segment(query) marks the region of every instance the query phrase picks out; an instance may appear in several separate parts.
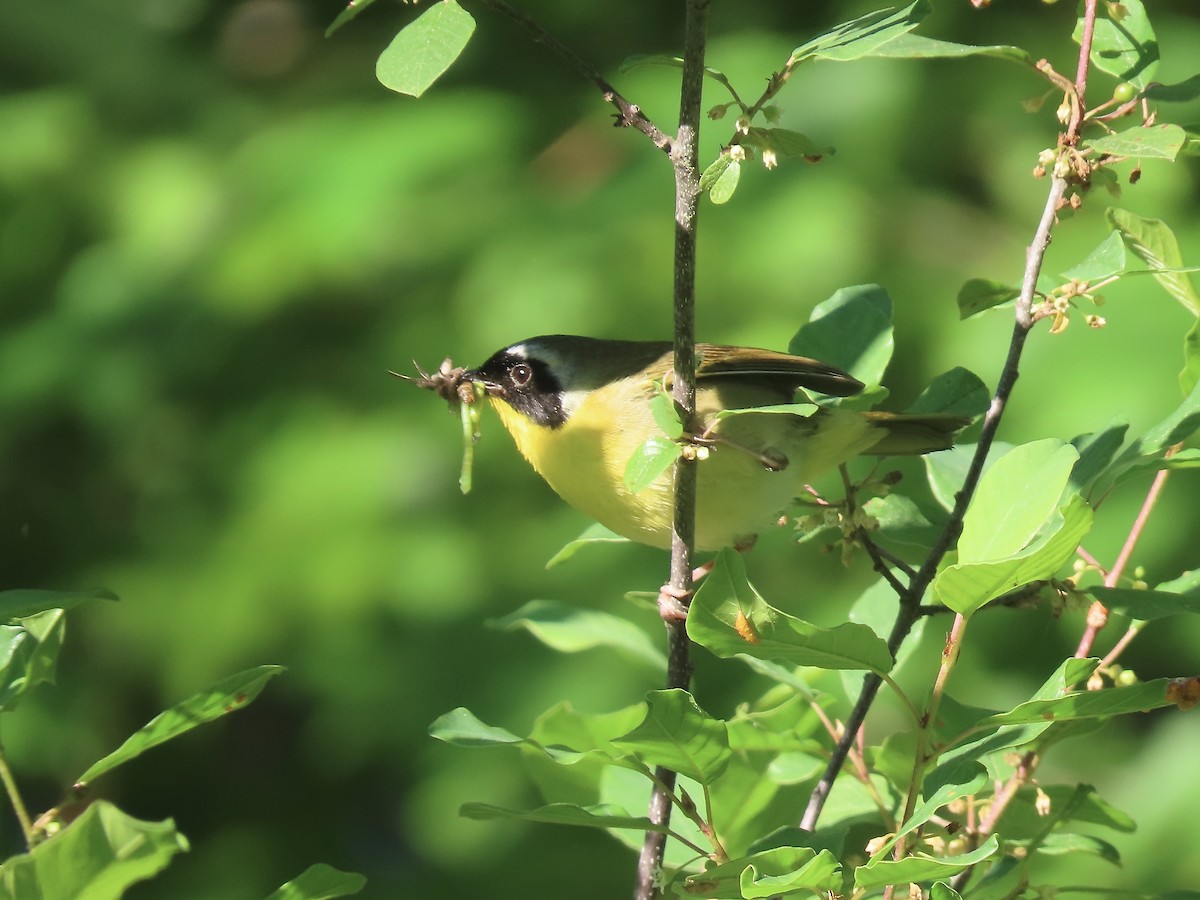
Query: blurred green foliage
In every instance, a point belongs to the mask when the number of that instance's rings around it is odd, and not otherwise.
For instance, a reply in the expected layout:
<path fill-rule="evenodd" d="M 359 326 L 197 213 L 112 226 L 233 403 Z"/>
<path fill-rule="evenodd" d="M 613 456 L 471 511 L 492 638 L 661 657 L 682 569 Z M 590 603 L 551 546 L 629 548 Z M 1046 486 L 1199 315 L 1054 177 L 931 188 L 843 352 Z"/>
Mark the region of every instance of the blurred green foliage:
<path fill-rule="evenodd" d="M 4 726 L 12 762 L 37 810 L 59 801 L 71 777 L 164 707 L 236 669 L 269 662 L 289 667 L 250 710 L 160 749 L 112 777 L 105 795 L 142 819 L 174 817 L 193 847 L 136 898 L 257 898 L 317 859 L 369 876 L 365 896 L 544 896 L 544 884 L 570 883 L 573 897 L 622 895 L 632 882 L 632 858 L 600 834 L 460 820 L 459 803 L 537 804 L 517 758 L 478 760 L 427 738 L 428 723 L 458 704 L 524 734 L 535 715 L 562 700 L 591 712 L 623 707 L 659 685 L 653 669 L 597 651 L 566 657 L 484 624 L 542 596 L 636 617 L 657 640 L 655 617 L 620 598 L 664 580 L 666 557 L 645 548 L 586 549 L 562 568 L 541 566 L 584 522 L 527 469 L 486 416 L 472 495 L 457 494 L 457 426 L 434 399 L 386 375 L 416 361 L 474 363 L 521 336 L 557 331 L 630 338 L 665 337 L 670 327 L 671 171 L 641 136 L 612 129 L 600 98 L 509 24 L 486 14 L 462 61 L 419 102 L 391 95 L 374 81 L 374 59 L 413 10 L 381 3 L 326 41 L 320 35 L 340 5 L 292 0 L 144 0 L 122 5 L 69 0 L 0 5 L 0 587 L 112 588 L 123 600 L 74 611 L 56 690 L 44 689 Z M 1017 281 L 1045 191 L 1029 172 L 1057 131 L 1053 107 L 1022 111 L 1045 84 L 1003 61 L 812 64 L 780 95 L 781 123 L 838 150 L 819 165 L 747 170 L 734 203 L 702 209 L 698 318 L 701 339 L 783 347 L 814 305 L 844 285 L 881 282 L 896 300 L 897 354 L 885 380 L 901 408 L 939 371 L 965 364 L 994 384 L 1010 331 L 1003 311 L 960 324 L 953 298 L 967 277 Z M 1177 405 L 1181 339 L 1192 318 L 1145 277 L 1107 290 L 1107 329 L 1035 335 L 1002 437 L 1014 442 L 1098 430 L 1117 412 L 1144 428 Z M 1090 782 L 1141 823 L 1110 883 L 1150 888 L 1200 884 L 1185 820 L 1200 798 L 1192 719 L 1150 715 L 1061 748 L 1043 774 Z M 614 74 L 627 55 L 677 51 L 678 9 L 664 4 L 530 3 L 525 8 L 608 74 L 665 129 L 676 113 L 677 71 L 649 68 Z M 1082 613 L 988 611 L 955 679 L 1001 704 L 1019 701 L 1076 644 Z M 715 4 L 709 59 L 750 92 L 809 35 L 873 3 Z M 752 576 L 766 595 L 822 624 L 834 624 L 872 573 L 775 535 L 749 557 Z M 985 12 L 942 1 L 923 33 L 963 42 L 1015 44 L 1071 72 L 1073 5 L 998 3 Z M 1171 223 L 1189 264 L 1200 263 L 1200 207 L 1195 162 L 1150 164 L 1119 205 Z M 1176 474 L 1138 556 L 1153 584 L 1195 563 L 1195 476 Z M 1125 658 L 1145 678 L 1200 669 L 1200 627 L 1175 620 L 1151 624 Z M 1200 15 L 1189 2 L 1154 3 L 1165 83 L 1188 77 L 1200 50 Z M 1064 271 L 1105 237 L 1104 196 L 1094 196 L 1056 235 L 1048 269 Z M 1088 549 L 1102 560 L 1114 556 L 1146 487 L 1137 483 L 1111 498 Z M 695 690 L 715 716 L 743 698 L 741 670 L 701 657 Z M 716 123 L 703 138 L 711 160 L 730 123 Z M 1168 107 L 1175 122 L 1200 120 L 1196 104 Z M 20 833 L 3 817 L 4 850 L 16 850 Z"/>

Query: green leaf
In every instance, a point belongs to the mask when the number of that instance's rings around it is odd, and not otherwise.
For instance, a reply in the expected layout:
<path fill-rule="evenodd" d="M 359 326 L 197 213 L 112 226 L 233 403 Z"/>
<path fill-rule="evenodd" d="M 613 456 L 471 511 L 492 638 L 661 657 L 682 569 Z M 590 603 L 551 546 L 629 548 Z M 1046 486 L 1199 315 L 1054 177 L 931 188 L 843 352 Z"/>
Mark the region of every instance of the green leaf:
<path fill-rule="evenodd" d="M 348 22 L 356 17 L 368 7 L 373 4 L 376 0 L 350 0 L 350 3 L 340 12 L 326 29 L 324 34 L 326 38 L 330 36 Z"/>
<path fill-rule="evenodd" d="M 1123 81 L 1130 82 L 1142 89 L 1151 81 L 1159 59 L 1158 42 L 1141 0 L 1122 0 L 1119 21 L 1114 16 L 1110 6 L 1108 17 L 1097 16 L 1094 25 L 1090 60 L 1095 67 Z M 1083 24 L 1080 18 L 1072 35 L 1074 42 L 1081 43 Z"/>
<path fill-rule="evenodd" d="M 965 368 L 957 367 L 937 376 L 907 411 L 913 413 L 936 413 L 974 417 L 985 413 L 991 400 L 990 391 L 980 378 Z"/>
<path fill-rule="evenodd" d="M 1082 282 L 1094 282 L 1124 272 L 1126 268 L 1126 256 L 1124 242 L 1118 232 L 1113 231 L 1081 262 L 1061 274 L 1064 280 Z"/>
<path fill-rule="evenodd" d="M 956 299 L 961 321 L 965 320 L 987 310 L 1015 300 L 1020 294 L 1020 289 L 996 281 L 985 279 L 969 279 L 960 289 Z"/>
<path fill-rule="evenodd" d="M 579 550 L 588 545 L 600 543 L 630 543 L 629 539 L 617 534 L 599 523 L 593 523 L 577 537 L 568 543 L 553 556 L 546 564 L 546 569 L 550 569 L 567 561 L 575 555 Z"/>
<path fill-rule="evenodd" d="M 794 49 L 786 66 L 790 68 L 806 59 L 815 58 L 837 61 L 847 61 L 871 55 L 885 44 L 917 26 L 932 11 L 928 0 L 918 0 L 902 10 L 884 9 L 872 12 L 842 24 Z"/>
<path fill-rule="evenodd" d="M 1187 102 L 1200 97 L 1200 74 L 1196 74 L 1181 82 L 1172 84 L 1152 83 L 1146 86 L 1145 95 L 1149 99 L 1161 102 Z"/>
<path fill-rule="evenodd" d="M 1098 586 L 1086 589 L 1088 593 L 1110 609 L 1138 620 L 1151 620 L 1183 613 L 1200 614 L 1200 590 L 1194 590 L 1189 593 L 1175 593 L 1158 590 L 1136 590 L 1124 588 L 1110 588 Z"/>
<path fill-rule="evenodd" d="M 1183 400 L 1180 405 L 1165 418 L 1132 442 L 1094 481 L 1089 497 L 1104 497 L 1112 488 L 1129 478 L 1147 470 L 1160 467 L 1167 449 L 1187 439 L 1200 428 L 1200 383 L 1198 383 Z"/>
<path fill-rule="evenodd" d="M 738 140 L 741 145 L 754 148 L 765 154 L 771 154 L 776 157 L 791 158 L 801 157 L 811 162 L 815 162 L 834 152 L 832 147 L 819 145 L 805 134 L 787 129 L 750 127 Z"/>
<path fill-rule="evenodd" d="M 627 490 L 635 494 L 646 488 L 671 467 L 682 453 L 681 445 L 664 436 L 653 435 L 641 445 L 627 463 L 624 474 L 624 483 Z"/>
<path fill-rule="evenodd" d="M 862 890 L 871 890 L 893 884 L 905 884 L 950 877 L 992 857 L 1000 852 L 998 836 L 993 833 L 983 844 L 974 851 L 956 856 L 934 857 L 921 853 L 917 853 L 898 861 L 879 859 L 855 869 L 855 885 Z"/>
<path fill-rule="evenodd" d="M 128 888 L 153 876 L 166 867 L 175 854 L 188 850 L 187 840 L 176 831 L 173 821 L 151 822 L 131 818 L 106 800 L 93 803 L 77 818 L 56 835 L 37 845 L 31 852 L 11 857 L 0 868 L 0 900 L 119 900 Z"/>
<path fill-rule="evenodd" d="M 236 711 L 253 702 L 271 678 L 285 671 L 283 666 L 264 665 L 243 671 L 218 682 L 161 713 L 129 737 L 119 748 L 95 763 L 75 780 L 80 783 L 88 783 L 103 774 L 139 756 L 146 751 L 206 723 Z"/>
<path fill-rule="evenodd" d="M 675 440 L 683 436 L 683 426 L 678 411 L 670 394 L 660 388 L 651 399 L 649 403 L 652 415 L 657 425 L 668 438 Z"/>
<path fill-rule="evenodd" d="M 475 28 L 475 20 L 453 0 L 439 0 L 399 32 L 379 57 L 376 68 L 376 76 L 385 87 L 402 94 L 419 97 L 444 73 L 463 51 Z"/>
<path fill-rule="evenodd" d="M 982 477 L 965 517 L 958 547 L 958 562 L 965 563 L 998 560 L 1011 557 L 1024 549 L 1055 512 L 1078 456 L 1076 449 L 1055 439 L 1045 439 L 1017 447 L 1000 457 Z"/>
<path fill-rule="evenodd" d="M 952 510 L 956 501 L 956 494 L 962 486 L 977 448 L 977 444 L 957 444 L 948 450 L 925 455 L 921 458 L 925 465 L 931 492 L 939 504 L 947 511 Z M 1012 449 L 1012 445 L 1002 441 L 994 441 L 984 465 L 984 473 L 1000 457 Z"/>
<path fill-rule="evenodd" d="M 926 548 L 932 545 L 940 530 L 931 523 L 914 501 L 905 495 L 892 493 L 885 496 L 872 498 L 863 505 L 863 510 L 877 523 L 876 538 L 920 548 Z"/>
<path fill-rule="evenodd" d="M 981 722 L 981 726 L 1004 725 L 1101 718 L 1133 712 L 1141 712 L 1173 705 L 1174 701 L 1167 697 L 1171 679 L 1162 678 L 1135 685 L 1113 687 L 1095 691 L 1077 691 L 1061 697 L 1026 701 L 1008 712 L 997 714 Z"/>
<path fill-rule="evenodd" d="M 1184 365 L 1179 375 L 1179 381 L 1182 392 L 1185 396 L 1192 391 L 1200 380 L 1200 319 L 1199 317 L 1186 334 L 1184 340 Z"/>
<path fill-rule="evenodd" d="M 1021 48 L 1009 45 L 994 45 L 982 46 L 961 44 L 929 38 L 919 34 L 905 33 L 890 40 L 870 54 L 875 57 L 921 59 L 955 59 L 973 56 L 991 57 L 1016 62 L 1033 68 L 1035 61 L 1029 53 Z"/>
<path fill-rule="evenodd" d="M 702 583 L 689 610 L 687 628 L 690 638 L 722 659 L 744 654 L 764 659 L 829 669 L 857 669 L 887 673 L 893 662 L 885 642 L 868 627 L 846 623 L 831 629 L 820 628 L 769 606 L 747 581 L 743 559 L 733 550 L 723 550 L 717 556 L 712 570 Z"/>
<path fill-rule="evenodd" d="M 901 828 L 886 841 L 872 854 L 872 858 L 878 860 L 885 858 L 900 838 L 921 827 L 943 807 L 962 797 L 978 793 L 988 782 L 988 773 L 983 765 L 972 759 L 961 758 L 935 769 L 925 780 L 923 787 L 924 799 L 916 805 L 911 815 L 903 824 Z"/>
<path fill-rule="evenodd" d="M 653 824 L 646 816 L 637 817 L 631 816 L 624 809 L 604 804 L 585 806 L 563 803 L 553 803 L 532 810 L 520 811 L 472 801 L 460 807 L 460 816 L 476 820 L 485 820 L 501 818 L 548 824 L 567 825 L 605 829 L 611 828 L 654 832 L 666 834 L 671 830 L 666 826 Z"/>
<path fill-rule="evenodd" d="M 1070 441 L 1079 453 L 1079 459 L 1072 471 L 1070 479 L 1071 489 L 1083 493 L 1089 489 L 1095 480 L 1111 463 L 1124 442 L 1129 423 L 1122 418 L 1116 418 L 1099 431 L 1078 436 Z"/>
<path fill-rule="evenodd" d="M 463 707 L 459 707 L 444 714 L 432 723 L 429 730 L 430 735 L 436 739 L 462 747 L 484 747 L 500 745 L 520 745 L 528 740 L 500 727 L 488 725 L 480 720 L 469 710 Z"/>
<path fill-rule="evenodd" d="M 972 563 L 957 563 L 947 567 L 939 573 L 933 584 L 935 594 L 942 603 L 960 613 L 970 615 L 991 600 L 1020 586 L 1051 577 L 1071 558 L 1083 537 L 1090 529 L 1093 517 L 1091 507 L 1076 494 L 1061 511 L 1061 519 L 1051 523 L 1031 546 L 1017 555 L 1001 560 Z"/>
<path fill-rule="evenodd" d="M 637 756 L 649 764 L 663 766 L 705 785 L 709 784 L 724 770 L 730 759 L 730 753 L 725 723 L 706 714 L 686 690 L 672 689 L 647 693 L 647 711 L 644 720 L 629 733 L 612 741 L 613 745 Z"/>
<path fill-rule="evenodd" d="M 841 289 L 814 309 L 808 323 L 801 327 L 789 344 L 789 353 L 819 359 L 844 370 L 868 386 L 880 383 L 893 351 L 892 299 L 880 285 L 860 285 Z"/>
<path fill-rule="evenodd" d="M 735 193 L 740 179 L 741 161 L 735 158 L 728 152 L 723 152 L 705 171 L 702 175 L 700 185 L 702 191 L 707 191 L 710 201 L 717 205 L 721 205 L 729 201 Z"/>
<path fill-rule="evenodd" d="M 359 893 L 366 884 L 366 879 L 359 874 L 344 872 L 323 863 L 319 863 L 310 866 L 299 876 L 283 885 L 264 900 L 330 900 Z"/>
<path fill-rule="evenodd" d="M 1185 130 L 1174 123 L 1148 126 L 1135 126 L 1120 132 L 1110 133 L 1086 143 L 1095 153 L 1134 158 L 1175 160 L 1187 139 Z"/>
<path fill-rule="evenodd" d="M 0 591 L 0 619 L 7 620 L 26 617 L 51 609 L 70 610 L 88 601 L 98 599 L 116 602 L 119 598 L 113 593 L 105 589 L 96 589 L 85 591 L 66 591 L 23 589 Z"/>
<path fill-rule="evenodd" d="M 521 737 L 500 727 L 488 725 L 480 720 L 468 709 L 459 707 L 435 719 L 428 730 L 431 737 L 453 745 L 465 748 L 490 748 L 503 747 L 526 748 L 558 765 L 573 766 L 585 759 L 593 748 L 581 751 L 569 747 L 547 746 L 534 739 Z"/>
<path fill-rule="evenodd" d="M 489 626 L 504 631 L 526 630 L 543 643 L 559 652 L 574 653 L 601 647 L 608 647 L 657 670 L 665 670 L 666 658 L 646 633 L 630 621 L 608 613 L 549 600 L 533 600 L 506 616 L 487 621 Z"/>
<path fill-rule="evenodd" d="M 709 868 L 684 880 L 684 889 L 688 895 L 715 900 L 776 897 L 799 892 L 809 897 L 813 891 L 824 893 L 836 890 L 840 885 L 840 862 L 827 850 L 818 851 L 807 847 L 784 846 L 765 850 Z"/>
<path fill-rule="evenodd" d="M 1085 853 L 1097 856 L 1114 865 L 1121 865 L 1120 852 L 1110 843 L 1096 836 L 1066 832 L 1052 832 L 1041 837 L 1037 842 L 1036 849 L 1038 853 L 1050 856 L 1058 856 L 1074 853 Z"/>
<path fill-rule="evenodd" d="M 1121 234 L 1128 247 L 1147 264 L 1161 286 L 1174 298 L 1195 315 L 1200 315 L 1200 297 L 1188 273 L 1169 271 L 1185 268 L 1175 235 L 1170 228 L 1161 220 L 1142 217 L 1128 211 L 1117 208 L 1107 208 L 1105 215 L 1111 226 Z"/>
<path fill-rule="evenodd" d="M 948 885 L 940 881 L 931 886 L 930 893 L 930 900 L 962 900 L 961 895 Z"/>
<path fill-rule="evenodd" d="M 953 771 L 965 760 L 981 760 L 1012 748 L 1025 746 L 1054 726 L 1053 720 L 1042 720 L 1032 723 L 999 727 L 989 724 L 992 718 L 1000 713 L 960 704 L 948 695 L 943 698 L 937 725 L 938 743 L 949 747 L 940 754 L 938 766 L 927 777 L 927 782 L 936 783 L 954 780 L 956 776 L 941 774 L 942 770 Z M 1031 700 L 1053 699 L 1062 696 L 1075 685 L 1087 679 L 1099 664 L 1099 659 L 1067 658 L 1032 696 Z"/>
<path fill-rule="evenodd" d="M 60 609 L 54 608 L 17 620 L 17 624 L 0 626 L 0 711 L 10 711 L 16 708 L 21 698 L 39 684 L 54 681 L 57 659 L 65 636 L 65 613 Z"/>

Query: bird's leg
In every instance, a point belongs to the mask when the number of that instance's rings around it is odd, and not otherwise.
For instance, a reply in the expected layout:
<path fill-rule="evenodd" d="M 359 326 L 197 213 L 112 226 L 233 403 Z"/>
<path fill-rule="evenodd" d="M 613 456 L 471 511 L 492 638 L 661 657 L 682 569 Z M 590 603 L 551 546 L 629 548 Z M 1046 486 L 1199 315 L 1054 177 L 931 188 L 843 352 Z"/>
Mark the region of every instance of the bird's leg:
<path fill-rule="evenodd" d="M 686 620 L 689 603 L 695 590 L 681 591 L 668 584 L 663 584 L 660 588 L 658 599 L 658 604 L 660 616 L 665 622 Z M 703 579 L 712 570 L 715 560 L 711 560 L 692 570 L 692 585 Z"/>

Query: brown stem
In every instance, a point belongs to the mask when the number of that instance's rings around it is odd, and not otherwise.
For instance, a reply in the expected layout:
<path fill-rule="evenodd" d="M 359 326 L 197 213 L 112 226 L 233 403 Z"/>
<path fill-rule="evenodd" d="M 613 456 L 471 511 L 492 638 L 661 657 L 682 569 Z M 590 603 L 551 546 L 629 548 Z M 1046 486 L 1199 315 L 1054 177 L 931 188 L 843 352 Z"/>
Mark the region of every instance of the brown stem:
<path fill-rule="evenodd" d="M 696 229 L 699 194 L 698 138 L 699 134 L 709 0 L 687 0 L 686 11 L 679 132 L 668 148 L 675 172 L 674 341 L 674 378 L 671 392 L 686 432 L 695 433 L 696 367 L 694 313 L 696 257 Z M 675 495 L 669 587 L 676 596 L 687 597 L 692 588 L 692 553 L 694 542 L 696 475 L 695 461 L 681 455 L 675 469 Z M 664 859 L 666 835 L 647 831 L 639 857 L 634 900 L 651 900 L 660 896 L 657 877 Z M 688 688 L 692 670 L 686 620 L 666 620 L 668 635 L 668 688 Z M 653 790 L 647 816 L 657 824 L 668 824 L 671 810 L 670 796 L 677 775 L 661 767 L 655 771 L 659 785 Z"/>
<path fill-rule="evenodd" d="M 1066 135 L 1066 142 L 1070 145 L 1077 143 L 1080 127 L 1084 118 L 1086 105 L 1085 98 L 1088 76 L 1092 43 L 1097 9 L 1097 0 L 1085 0 L 1076 77 L 1074 84 L 1074 90 L 1076 101 Z"/>
<path fill-rule="evenodd" d="M 1143 503 L 1117 558 L 1105 577 L 1104 583 L 1106 587 L 1115 587 L 1119 582 L 1142 534 L 1169 476 L 1169 470 L 1163 468 L 1156 475 L 1148 491 Z M 1090 655 L 1098 634 L 1106 626 L 1108 619 L 1108 610 L 1099 601 L 1095 601 L 1089 610 L 1086 627 L 1074 656 L 1081 658 Z M 1168 456 L 1173 455 L 1181 445 L 1177 445 L 1166 452 Z"/>

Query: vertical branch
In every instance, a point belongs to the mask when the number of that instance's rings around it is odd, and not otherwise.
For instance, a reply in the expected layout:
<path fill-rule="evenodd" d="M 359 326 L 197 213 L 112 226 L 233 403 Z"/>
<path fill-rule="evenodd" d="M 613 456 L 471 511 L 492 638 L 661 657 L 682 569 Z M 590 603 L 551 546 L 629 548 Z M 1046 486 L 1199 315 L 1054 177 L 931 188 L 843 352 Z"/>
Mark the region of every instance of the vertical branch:
<path fill-rule="evenodd" d="M 674 373 L 672 394 L 686 433 L 695 433 L 695 313 L 696 225 L 699 196 L 698 142 L 709 0 L 687 0 L 679 131 L 669 150 L 675 173 L 674 336 Z M 676 597 L 687 597 L 692 589 L 692 554 L 694 539 L 696 484 L 696 460 L 681 456 L 676 464 L 674 516 L 669 589 Z M 688 688 L 691 675 L 690 644 L 684 618 L 666 619 L 668 638 L 668 688 Z M 635 899 L 642 900 L 661 896 L 655 882 L 664 857 L 666 835 L 648 831 L 639 858 Z M 657 785 L 652 793 L 647 816 L 656 824 L 667 824 L 671 813 L 670 793 L 674 788 L 676 773 L 660 767 L 656 772 Z"/>
<path fill-rule="evenodd" d="M 1015 320 L 1007 355 L 996 389 L 984 418 L 977 446 L 950 516 L 927 558 L 900 599 L 900 609 L 887 644 L 893 657 L 919 616 L 919 606 L 943 559 L 958 538 L 967 508 L 973 496 L 1019 374 L 1019 367 L 1028 336 L 1035 322 L 1032 310 L 1037 281 L 1051 238 L 1057 210 L 1061 207 L 1069 185 L 1064 175 L 1054 174 L 1034 237 L 1027 249 L 1021 290 L 1015 305 Z M 881 685 L 881 678 L 869 673 L 858 698 L 845 724 L 845 733 L 833 751 L 823 775 L 814 788 L 800 826 L 810 831 L 814 828 L 834 782 L 842 767 Z M 1071 123 L 1076 129 L 1082 112 L 1077 109 Z M 1082 69 L 1084 80 L 1087 72 L 1085 64 Z M 1092 1 L 1091 10 L 1094 19 L 1095 5 Z"/>

